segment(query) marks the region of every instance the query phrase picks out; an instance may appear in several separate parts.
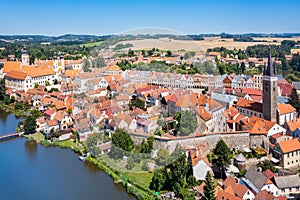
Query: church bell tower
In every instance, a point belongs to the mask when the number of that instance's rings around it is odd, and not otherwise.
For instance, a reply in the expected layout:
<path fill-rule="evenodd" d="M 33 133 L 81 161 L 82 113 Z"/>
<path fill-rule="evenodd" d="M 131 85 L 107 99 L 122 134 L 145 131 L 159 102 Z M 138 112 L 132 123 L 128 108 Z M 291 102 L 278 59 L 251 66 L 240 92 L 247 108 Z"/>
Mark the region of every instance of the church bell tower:
<path fill-rule="evenodd" d="M 276 70 L 276 66 L 275 62 L 272 61 L 271 55 L 271 51 L 269 48 L 267 67 L 266 65 L 264 66 L 263 79 L 263 103 L 262 108 L 263 114 L 263 118 L 270 121 L 275 122 L 277 121 L 277 111 L 278 91 L 278 79 Z"/>
<path fill-rule="evenodd" d="M 21 54 L 22 65 L 29 65 L 29 54 L 28 54 L 26 46 L 24 44 L 24 47 L 22 49 L 22 56 Z"/>

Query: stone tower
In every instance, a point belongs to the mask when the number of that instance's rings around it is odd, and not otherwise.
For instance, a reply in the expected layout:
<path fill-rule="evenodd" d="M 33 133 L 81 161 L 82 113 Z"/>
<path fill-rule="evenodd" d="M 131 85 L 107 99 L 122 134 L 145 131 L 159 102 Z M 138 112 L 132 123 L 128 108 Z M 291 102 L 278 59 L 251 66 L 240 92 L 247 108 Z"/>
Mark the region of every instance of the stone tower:
<path fill-rule="evenodd" d="M 278 91 L 278 79 L 276 71 L 276 64 L 272 61 L 270 48 L 269 50 L 267 67 L 266 65 L 264 66 L 263 79 L 263 106 L 262 104 L 263 117 L 264 119 L 269 120 L 275 122 L 277 121 L 277 111 Z"/>
<path fill-rule="evenodd" d="M 24 47 L 22 49 L 22 56 L 21 54 L 22 65 L 29 65 L 29 54 L 28 54 L 26 46 L 24 44 Z"/>

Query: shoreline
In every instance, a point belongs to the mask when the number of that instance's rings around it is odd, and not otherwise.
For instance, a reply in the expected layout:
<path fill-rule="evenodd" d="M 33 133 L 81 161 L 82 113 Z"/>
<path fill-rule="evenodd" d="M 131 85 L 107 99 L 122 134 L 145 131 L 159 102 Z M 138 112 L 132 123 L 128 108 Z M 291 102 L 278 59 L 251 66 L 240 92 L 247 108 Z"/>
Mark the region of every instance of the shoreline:
<path fill-rule="evenodd" d="M 134 195 L 137 199 L 144 199 L 146 200 L 155 199 L 155 197 L 150 195 L 152 195 L 150 189 L 148 191 L 143 188 L 135 183 L 131 182 L 130 179 L 126 180 L 125 178 L 122 178 L 121 172 L 114 170 L 105 163 L 98 160 L 98 159 L 94 158 L 90 155 L 89 154 L 84 162 L 87 161 L 92 163 L 96 165 L 99 169 L 103 171 L 112 178 L 114 183 L 117 184 L 122 184 L 125 188 L 127 193 L 130 194 Z M 75 147 L 65 145 L 64 141 L 50 142 L 46 140 L 38 140 L 34 137 L 30 137 L 30 135 L 24 135 L 20 136 L 27 139 L 27 140 L 36 142 L 36 143 L 44 146 L 45 147 L 59 147 L 62 149 L 72 149 L 75 154 L 84 155 L 83 151 L 86 149 L 83 147 L 79 150 L 77 150 L 78 147 L 73 148 Z"/>
<path fill-rule="evenodd" d="M 144 199 L 146 200 L 155 199 L 152 192 L 149 188 L 146 189 L 139 185 L 133 182 L 130 177 L 126 178 L 122 178 L 122 172 L 112 169 L 109 165 L 104 162 L 92 157 L 89 155 L 86 159 L 86 161 L 90 162 L 96 165 L 99 169 L 103 171 L 112 178 L 115 184 L 122 184 L 125 188 L 127 193 L 134 195 L 138 199 Z M 86 149 L 82 144 L 82 147 L 73 146 L 74 142 L 69 139 L 69 140 L 51 142 L 42 138 L 33 137 L 38 134 L 42 134 L 39 132 L 35 132 L 37 133 L 26 135 L 19 136 L 27 139 L 27 140 L 36 142 L 36 143 L 44 146 L 45 147 L 59 147 L 62 149 L 70 149 L 76 154 L 81 156 L 85 154 Z M 18 118 L 26 117 L 30 113 L 26 113 L 27 111 L 20 110 L 16 110 L 10 106 L 12 104 L 6 105 L 4 103 L 0 105 L 0 110 L 8 113 L 13 114 Z M 24 111 L 25 113 L 20 113 Z"/>
<path fill-rule="evenodd" d="M 2 101 L 0 101 L 3 104 L 0 104 L 0 111 L 3 111 L 10 114 L 14 114 L 17 118 L 26 117 L 29 113 L 25 113 L 27 112 L 29 111 L 17 110 L 13 109 L 15 108 L 10 107 L 11 104 L 7 105 Z M 24 113 L 20 113 L 22 112 L 26 112 Z"/>

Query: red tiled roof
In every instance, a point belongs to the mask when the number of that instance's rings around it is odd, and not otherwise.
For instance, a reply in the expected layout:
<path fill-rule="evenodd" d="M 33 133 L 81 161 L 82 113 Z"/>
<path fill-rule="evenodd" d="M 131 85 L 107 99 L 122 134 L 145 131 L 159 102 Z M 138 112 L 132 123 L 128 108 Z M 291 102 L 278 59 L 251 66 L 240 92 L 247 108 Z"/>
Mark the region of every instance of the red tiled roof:
<path fill-rule="evenodd" d="M 292 152 L 298 150 L 300 150 L 300 143 L 298 138 L 295 138 L 293 139 L 279 142 L 278 144 L 281 149 L 283 152 L 284 153 Z"/>
<path fill-rule="evenodd" d="M 6 75 L 6 77 L 9 77 L 14 79 L 23 80 L 26 78 L 27 74 L 21 71 L 14 70 L 10 70 Z"/>
<path fill-rule="evenodd" d="M 291 84 L 278 84 L 279 87 L 281 92 L 281 96 L 291 96 L 293 88 L 293 85 Z"/>
<path fill-rule="evenodd" d="M 249 120 L 247 124 L 246 122 L 244 126 L 243 124 L 243 129 L 248 130 L 252 134 L 261 134 L 266 135 L 271 128 L 275 125 L 275 122 L 273 122 L 254 116 L 252 116 Z"/>
<path fill-rule="evenodd" d="M 207 121 L 211 119 L 212 117 L 210 113 L 204 108 L 206 107 L 200 106 L 198 107 L 196 107 L 195 110 L 198 115 L 205 121 Z"/>
<path fill-rule="evenodd" d="M 262 91 L 260 89 L 250 88 L 242 88 L 241 91 L 243 93 L 251 95 L 262 96 Z"/>
<path fill-rule="evenodd" d="M 220 200 L 242 200 L 242 198 L 238 197 L 227 192 L 222 190 L 221 189 L 218 193 L 217 198 L 215 199 Z"/>
<path fill-rule="evenodd" d="M 267 170 L 263 172 L 265 176 L 269 179 L 271 179 L 276 175 L 269 169 L 267 169 Z"/>
<path fill-rule="evenodd" d="M 288 104 L 278 104 L 278 110 L 280 115 L 291 113 L 296 111 L 296 110 L 292 105 Z"/>
<path fill-rule="evenodd" d="M 287 125 L 289 129 L 289 130 L 294 131 L 298 128 L 300 131 L 300 121 L 298 118 L 297 120 L 289 121 L 288 120 Z"/>
<path fill-rule="evenodd" d="M 51 126 L 49 127 L 53 126 L 58 125 L 58 122 L 55 120 L 48 120 L 47 122 L 48 126 Z"/>
<path fill-rule="evenodd" d="M 224 185 L 227 187 L 231 186 L 233 190 L 235 195 L 242 198 L 244 195 L 249 189 L 240 183 L 239 184 L 238 180 L 233 178 L 234 177 L 228 176 L 224 182 Z"/>
<path fill-rule="evenodd" d="M 43 113 L 47 115 L 50 116 L 55 113 L 53 110 L 48 110 Z"/>
<path fill-rule="evenodd" d="M 255 200 L 273 200 L 274 196 L 272 194 L 265 190 L 260 190 L 262 191 L 259 191 L 255 198 Z"/>
<path fill-rule="evenodd" d="M 262 110 L 262 103 L 249 100 L 241 98 L 239 98 L 238 103 L 237 101 L 236 106 L 243 107 L 241 108 L 246 108 L 250 110 L 257 111 L 255 112 L 260 112 L 261 114 Z"/>
<path fill-rule="evenodd" d="M 7 73 L 12 70 L 20 70 L 21 62 L 12 61 L 8 61 L 4 63 L 3 72 L 3 73 Z"/>

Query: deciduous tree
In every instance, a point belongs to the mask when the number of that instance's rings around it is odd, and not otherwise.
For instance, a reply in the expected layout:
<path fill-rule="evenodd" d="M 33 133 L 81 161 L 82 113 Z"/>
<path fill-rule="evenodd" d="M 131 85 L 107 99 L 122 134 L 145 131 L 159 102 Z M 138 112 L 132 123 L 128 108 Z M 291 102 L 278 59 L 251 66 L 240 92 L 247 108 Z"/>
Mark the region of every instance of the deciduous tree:
<path fill-rule="evenodd" d="M 134 144 L 129 134 L 123 129 L 116 129 L 116 130 L 112 136 L 112 143 L 117 147 L 129 152 L 130 151 L 133 149 L 134 145 Z"/>
<path fill-rule="evenodd" d="M 24 133 L 27 134 L 31 134 L 35 132 L 36 130 L 36 119 L 33 115 L 29 115 L 24 121 Z"/>

